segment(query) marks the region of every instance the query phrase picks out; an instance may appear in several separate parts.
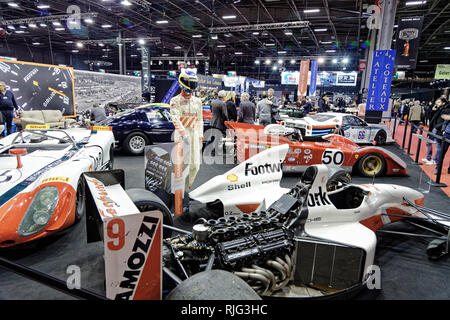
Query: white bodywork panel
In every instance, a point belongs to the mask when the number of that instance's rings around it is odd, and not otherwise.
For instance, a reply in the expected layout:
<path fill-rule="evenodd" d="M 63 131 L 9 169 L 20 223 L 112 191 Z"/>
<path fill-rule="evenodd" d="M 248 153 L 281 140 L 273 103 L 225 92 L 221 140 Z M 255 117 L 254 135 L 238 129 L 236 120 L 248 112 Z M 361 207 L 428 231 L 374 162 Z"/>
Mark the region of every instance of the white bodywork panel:
<path fill-rule="evenodd" d="M 286 156 L 289 148 L 288 144 L 273 147 L 261 153 L 259 153 L 222 175 L 216 176 L 204 184 L 189 193 L 190 198 L 205 203 L 213 202 L 220 199 L 224 206 L 224 213 L 227 217 L 232 215 L 237 216 L 243 213 L 247 213 L 264 210 L 281 197 L 281 195 L 289 191 L 289 189 L 281 188 L 280 183 L 282 176 L 281 164 Z"/>
<path fill-rule="evenodd" d="M 91 131 L 86 129 L 67 129 L 66 131 L 77 143 L 89 137 L 89 142 L 79 148 L 74 148 L 72 144 L 57 150 L 46 149 L 45 147 L 51 145 L 57 146 L 60 141 L 53 139 L 49 139 L 39 143 L 27 143 L 29 153 L 20 157 L 23 165 L 22 169 L 17 169 L 17 163 L 16 156 L 12 155 L 4 156 L 0 157 L 0 196 L 18 184 L 31 177 L 42 169 L 41 174 L 21 192 L 27 192 L 31 190 L 48 179 L 58 179 L 69 184 L 76 190 L 77 186 L 78 180 L 82 173 L 91 170 L 102 170 L 109 162 L 109 151 L 114 145 L 114 137 L 111 131 L 101 131 L 91 134 Z M 19 133 L 13 133 L 0 141 L 0 149 L 10 145 Z M 61 138 L 67 137 L 63 132 L 48 130 L 46 134 Z M 23 133 L 24 139 L 30 138 L 31 132 L 26 130 Z M 21 148 L 20 138 L 15 144 L 14 148 Z"/>

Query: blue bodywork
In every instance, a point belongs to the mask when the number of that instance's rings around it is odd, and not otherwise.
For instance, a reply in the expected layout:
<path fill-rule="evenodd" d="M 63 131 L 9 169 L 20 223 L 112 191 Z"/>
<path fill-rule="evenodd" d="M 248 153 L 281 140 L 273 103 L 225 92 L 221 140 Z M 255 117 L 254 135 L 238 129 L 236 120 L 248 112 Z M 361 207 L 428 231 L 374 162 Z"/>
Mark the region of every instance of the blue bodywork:
<path fill-rule="evenodd" d="M 172 135 L 175 129 L 174 125 L 170 120 L 170 107 L 158 104 L 154 105 L 144 106 L 122 112 L 97 124 L 111 127 L 118 147 L 122 147 L 125 139 L 130 133 L 137 132 L 145 134 L 151 144 L 159 143 L 172 142 L 174 137 Z M 204 120 L 204 132 L 210 128 L 210 120 Z"/>

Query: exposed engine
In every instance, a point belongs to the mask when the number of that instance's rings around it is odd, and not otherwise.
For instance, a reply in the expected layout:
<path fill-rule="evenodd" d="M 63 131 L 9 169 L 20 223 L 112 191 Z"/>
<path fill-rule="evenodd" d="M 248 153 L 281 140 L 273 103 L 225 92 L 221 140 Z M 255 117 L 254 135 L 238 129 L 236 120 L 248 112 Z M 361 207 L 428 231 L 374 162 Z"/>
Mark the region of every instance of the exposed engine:
<path fill-rule="evenodd" d="M 270 295 L 286 286 L 293 279 L 294 271 L 294 230 L 300 225 L 295 223 L 302 220 L 305 202 L 310 186 L 301 182 L 288 193 L 284 195 L 265 212 L 253 213 L 239 217 L 223 217 L 216 220 L 209 220 L 201 219 L 194 225 L 192 234 L 177 236 L 164 241 L 167 249 L 164 258 L 164 265 L 175 273 L 186 278 L 196 273 L 214 268 L 226 270 L 232 272 L 246 281 L 260 295 Z"/>

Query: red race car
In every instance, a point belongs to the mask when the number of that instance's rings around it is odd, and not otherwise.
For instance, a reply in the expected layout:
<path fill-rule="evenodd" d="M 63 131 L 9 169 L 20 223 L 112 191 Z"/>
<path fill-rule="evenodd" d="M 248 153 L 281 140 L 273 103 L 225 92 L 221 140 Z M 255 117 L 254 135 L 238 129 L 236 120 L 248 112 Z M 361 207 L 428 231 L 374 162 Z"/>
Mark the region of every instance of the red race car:
<path fill-rule="evenodd" d="M 236 158 L 239 163 L 243 162 L 261 151 L 276 145 L 289 144 L 290 147 L 283 164 L 283 170 L 287 172 L 303 172 L 309 165 L 323 164 L 348 171 L 356 170 L 365 177 L 385 175 L 408 175 L 406 168 L 406 163 L 393 153 L 383 148 L 374 146 L 367 146 L 361 147 L 342 136 L 334 134 L 318 137 L 303 137 L 299 130 L 289 128 L 276 124 L 265 126 L 234 122 L 225 122 L 227 129 L 227 140 L 234 143 L 235 153 Z"/>

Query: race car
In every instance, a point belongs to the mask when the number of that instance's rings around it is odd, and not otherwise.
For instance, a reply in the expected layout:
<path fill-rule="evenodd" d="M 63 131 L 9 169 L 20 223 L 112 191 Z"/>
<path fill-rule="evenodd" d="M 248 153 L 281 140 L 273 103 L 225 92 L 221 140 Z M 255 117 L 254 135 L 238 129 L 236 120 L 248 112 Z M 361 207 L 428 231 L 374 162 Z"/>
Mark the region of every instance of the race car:
<path fill-rule="evenodd" d="M 10 135 L 0 140 L 0 248 L 10 247 L 42 238 L 67 228 L 80 220 L 84 213 L 84 184 L 81 178 L 82 173 L 94 170 L 102 170 L 111 169 L 113 165 L 114 136 L 108 127 L 92 127 L 92 130 L 82 129 L 51 129 L 47 126 L 39 126 L 29 125 L 27 129 Z"/>
<path fill-rule="evenodd" d="M 370 177 L 384 175 L 407 175 L 406 163 L 393 153 L 383 148 L 375 146 L 369 146 L 361 147 L 343 136 L 334 134 L 322 136 L 303 136 L 299 129 L 289 128 L 277 124 L 273 124 L 266 127 L 236 122 L 225 122 L 228 129 L 226 143 L 233 144 L 237 162 L 241 163 L 258 153 L 268 148 L 278 145 L 287 143 L 290 147 L 283 164 L 283 170 L 294 172 L 303 172 L 308 166 L 316 164 L 323 164 L 340 168 L 349 172 L 356 171 L 365 176 Z"/>
<path fill-rule="evenodd" d="M 143 154 L 145 146 L 149 144 L 171 142 L 173 139 L 173 133 L 175 129 L 173 122 L 171 120 L 169 104 L 153 103 L 145 105 L 119 113 L 99 123 L 99 125 L 112 127 L 113 133 L 117 142 L 117 146 L 122 148 L 127 152 L 133 155 L 138 155 Z M 210 126 L 210 113 L 203 110 L 204 120 L 204 131 L 208 130 Z"/>
<path fill-rule="evenodd" d="M 305 117 L 301 119 L 289 118 L 283 118 L 284 123 L 287 127 L 300 129 L 304 136 L 321 136 L 337 132 L 336 129 L 340 129 L 346 138 L 358 144 L 369 144 L 374 142 L 378 145 L 395 142 L 392 138 L 392 134 L 386 124 L 382 123 L 376 124 L 369 124 L 357 116 L 343 113 L 319 113 L 314 115 Z"/>
<path fill-rule="evenodd" d="M 428 246 L 427 253 L 439 259 L 449 252 L 445 250 L 450 223 L 448 214 L 436 212 L 429 213 L 423 206 L 424 196 L 418 191 L 402 186 L 386 184 L 356 185 L 352 184 L 348 173 L 321 165 L 310 166 L 292 189 L 280 187 L 282 172 L 279 168 L 289 149 L 289 145 L 283 144 L 261 152 L 222 175 L 216 176 L 189 193 L 189 197 L 205 207 L 191 206 L 192 211 L 172 219 L 169 208 L 152 191 L 136 189 L 123 190 L 123 174 L 120 170 L 88 173 L 86 181 L 89 185 L 87 199 L 97 199 L 100 190 L 116 201 L 110 203 L 116 212 L 114 216 L 101 214 L 107 209 L 102 201 L 90 201 L 89 220 L 101 222 L 92 226 L 98 234 L 92 241 L 103 240 L 107 296 L 111 299 L 161 299 L 184 300 L 221 299 L 254 300 L 260 297 L 290 299 L 351 297 L 366 285 L 371 285 L 377 266 L 373 265 L 376 247 L 376 231 L 389 223 L 402 219 L 416 223 L 427 219 L 438 231 L 439 243 Z M 113 223 L 120 225 L 119 233 L 111 232 Z M 166 233 L 162 238 L 161 219 Z M 130 278 L 131 265 L 134 277 Z M 189 231 L 186 221 L 191 221 Z M 114 242 L 121 233 L 120 241 Z"/>

